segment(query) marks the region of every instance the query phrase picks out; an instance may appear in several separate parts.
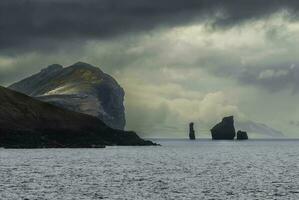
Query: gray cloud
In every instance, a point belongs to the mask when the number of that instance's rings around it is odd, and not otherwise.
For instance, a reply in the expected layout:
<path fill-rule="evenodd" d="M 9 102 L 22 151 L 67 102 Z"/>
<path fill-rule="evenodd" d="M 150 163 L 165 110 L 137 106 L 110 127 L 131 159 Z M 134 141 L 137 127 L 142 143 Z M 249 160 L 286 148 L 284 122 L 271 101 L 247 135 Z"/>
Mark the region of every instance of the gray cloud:
<path fill-rule="evenodd" d="M 272 0 L 263 1 L 257 0 L 225 0 L 227 1 L 217 0 L 213 1 L 207 0 L 191 0 L 187 1 L 175 0 L 150 1 L 146 0 L 132 0 L 128 1 L 106 0 L 73 0 L 3 0 L 0 3 L 0 49 L 19 48 L 35 48 L 39 47 L 48 48 L 55 48 L 56 45 L 67 40 L 81 40 L 93 38 L 104 38 L 124 34 L 130 32 L 136 32 L 150 30 L 156 27 L 170 26 L 190 23 L 196 20 L 206 20 L 210 17 L 214 19 L 213 23 L 218 26 L 229 26 L 237 24 L 247 20 L 263 17 L 282 9 L 287 9 L 291 11 L 296 11 L 299 7 L 299 2 L 295 0 L 284 0 L 286 1 Z"/>
<path fill-rule="evenodd" d="M 282 67 L 277 67 L 273 66 L 265 68 L 260 69 L 254 68 L 250 68 L 246 71 L 240 75 L 239 80 L 243 83 L 261 86 L 262 87 L 272 92 L 276 92 L 286 88 L 290 88 L 293 93 L 297 93 L 299 90 L 299 67 L 294 65 L 288 65 L 290 66 Z"/>
<path fill-rule="evenodd" d="M 293 126 L 299 127 L 299 121 L 294 121 L 292 120 L 288 123 Z"/>

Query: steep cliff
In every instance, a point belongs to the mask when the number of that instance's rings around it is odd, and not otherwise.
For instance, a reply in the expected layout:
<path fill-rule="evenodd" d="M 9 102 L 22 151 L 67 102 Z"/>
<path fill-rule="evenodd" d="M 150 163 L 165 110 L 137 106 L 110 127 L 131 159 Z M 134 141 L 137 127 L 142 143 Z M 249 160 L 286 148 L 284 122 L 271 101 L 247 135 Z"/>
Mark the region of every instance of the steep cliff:
<path fill-rule="evenodd" d="M 123 103 L 124 99 L 124 91 L 114 78 L 100 70 L 99 68 L 83 62 L 79 62 L 67 67 L 63 68 L 63 66 L 57 64 L 51 65 L 36 74 L 9 86 L 9 88 L 50 103 L 63 108 L 74 111 L 91 115 L 97 117 L 109 126 L 113 128 L 123 130 L 125 126 L 125 111 Z"/>

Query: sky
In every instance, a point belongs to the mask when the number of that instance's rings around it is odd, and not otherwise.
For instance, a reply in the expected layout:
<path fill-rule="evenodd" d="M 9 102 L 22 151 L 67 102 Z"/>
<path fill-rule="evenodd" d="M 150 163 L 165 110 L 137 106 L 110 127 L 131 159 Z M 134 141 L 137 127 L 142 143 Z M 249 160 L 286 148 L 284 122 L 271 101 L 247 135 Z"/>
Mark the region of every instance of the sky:
<path fill-rule="evenodd" d="M 134 130 L 147 137 L 164 136 L 180 136 L 186 134 L 188 122 L 194 121 L 197 132 L 207 134 L 209 129 L 224 116 L 234 115 L 236 121 L 251 121 L 263 123 L 291 137 L 299 137 L 299 56 L 299 0 L 186 0 L 161 0 L 157 1 L 143 0 L 132 0 L 128 1 L 112 0 L 0 0 L 0 85 L 7 86 L 12 83 L 39 71 L 50 64 L 57 63 L 67 66 L 80 61 L 87 62 L 96 66 L 116 78 L 126 92 L 125 101 L 127 124 L 126 129 Z"/>

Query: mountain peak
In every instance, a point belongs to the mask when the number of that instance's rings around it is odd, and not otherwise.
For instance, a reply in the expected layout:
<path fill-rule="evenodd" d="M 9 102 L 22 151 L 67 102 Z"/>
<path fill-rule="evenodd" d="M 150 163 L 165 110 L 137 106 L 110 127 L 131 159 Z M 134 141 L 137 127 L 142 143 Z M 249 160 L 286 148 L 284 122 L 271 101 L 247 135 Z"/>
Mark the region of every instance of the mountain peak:
<path fill-rule="evenodd" d="M 124 129 L 125 123 L 125 115 L 123 102 L 124 100 L 124 91 L 114 78 L 103 72 L 98 67 L 83 62 L 79 62 L 64 68 L 57 64 L 52 65 L 38 73 L 22 80 L 10 86 L 11 89 L 18 91 L 39 99 L 67 109 L 95 116 L 102 120 L 110 127 L 118 129 Z"/>
<path fill-rule="evenodd" d="M 79 61 L 70 66 L 75 67 L 94 67 L 92 68 L 96 67 L 92 65 L 91 64 Z"/>
<path fill-rule="evenodd" d="M 74 63 L 74 64 L 67 67 L 67 68 L 77 70 L 77 69 L 90 71 L 95 72 L 96 72 L 102 75 L 103 73 L 103 72 L 99 67 L 91 65 L 91 64 L 79 61 L 79 62 Z"/>
<path fill-rule="evenodd" d="M 89 63 L 81 61 L 79 61 L 73 64 L 74 65 L 91 65 Z"/>
<path fill-rule="evenodd" d="M 49 73 L 47 72 L 57 71 L 63 69 L 63 66 L 59 64 L 54 64 L 50 65 L 46 68 L 42 69 L 41 72 L 46 72 Z"/>

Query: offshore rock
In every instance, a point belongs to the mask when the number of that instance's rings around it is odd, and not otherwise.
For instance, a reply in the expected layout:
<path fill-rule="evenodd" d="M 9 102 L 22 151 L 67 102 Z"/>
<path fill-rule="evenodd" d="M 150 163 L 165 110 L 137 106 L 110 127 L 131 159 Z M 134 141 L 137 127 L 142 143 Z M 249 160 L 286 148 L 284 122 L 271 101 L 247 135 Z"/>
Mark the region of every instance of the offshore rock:
<path fill-rule="evenodd" d="M 248 140 L 248 137 L 247 132 L 239 130 L 237 133 L 237 140 Z"/>
<path fill-rule="evenodd" d="M 195 140 L 195 133 L 194 128 L 194 124 L 192 121 L 189 125 L 189 139 L 191 140 Z"/>
<path fill-rule="evenodd" d="M 236 134 L 235 131 L 234 125 L 234 121 L 233 116 L 228 116 L 230 117 L 224 117 L 221 122 L 214 126 L 211 130 L 212 139 L 217 140 L 233 140 Z"/>
<path fill-rule="evenodd" d="M 0 147 L 9 148 L 88 148 L 100 148 L 106 145 L 155 145 L 153 142 L 141 139 L 136 133 L 113 129 L 109 127 L 98 118 L 88 115 L 67 110 L 38 100 L 23 94 L 0 86 Z"/>
<path fill-rule="evenodd" d="M 114 78 L 100 70 L 99 68 L 83 62 L 79 62 L 67 67 L 63 68 L 63 66 L 58 64 L 53 64 L 42 70 L 38 73 L 31 76 L 9 86 L 9 88 L 36 98 L 38 99 L 69 110 L 94 116 L 100 119 L 111 128 L 123 130 L 125 126 L 125 109 L 123 103 L 125 94 L 123 88 L 118 84 Z"/>

